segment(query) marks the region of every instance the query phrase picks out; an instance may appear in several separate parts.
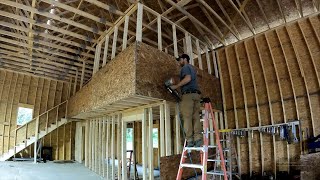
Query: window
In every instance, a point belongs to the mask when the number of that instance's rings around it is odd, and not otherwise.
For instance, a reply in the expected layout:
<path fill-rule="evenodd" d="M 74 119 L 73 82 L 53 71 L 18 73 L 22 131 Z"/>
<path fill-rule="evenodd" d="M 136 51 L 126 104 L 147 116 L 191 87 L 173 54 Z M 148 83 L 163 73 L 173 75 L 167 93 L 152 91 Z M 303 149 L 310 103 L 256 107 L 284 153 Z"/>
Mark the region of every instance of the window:
<path fill-rule="evenodd" d="M 126 147 L 127 145 L 127 150 L 133 150 L 133 128 L 127 128 L 127 135 L 126 133 L 127 144 Z"/>
<path fill-rule="evenodd" d="M 153 128 L 153 136 L 152 134 L 153 142 L 153 148 L 158 148 L 158 128 Z"/>
<path fill-rule="evenodd" d="M 22 125 L 23 125 L 32 120 L 33 114 L 33 107 L 32 105 L 24 104 L 19 104 L 18 110 L 17 121 L 17 125 L 21 126 Z"/>

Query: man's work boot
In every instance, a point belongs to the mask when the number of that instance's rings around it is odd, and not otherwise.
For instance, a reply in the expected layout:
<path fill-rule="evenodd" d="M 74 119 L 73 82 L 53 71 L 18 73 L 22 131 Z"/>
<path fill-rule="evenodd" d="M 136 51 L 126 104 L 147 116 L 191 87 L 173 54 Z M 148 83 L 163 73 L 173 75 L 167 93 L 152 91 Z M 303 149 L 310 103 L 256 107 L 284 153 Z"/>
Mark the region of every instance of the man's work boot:
<path fill-rule="evenodd" d="M 195 141 L 194 144 L 195 147 L 201 147 L 203 144 L 203 140 L 201 139 L 199 139 Z"/>

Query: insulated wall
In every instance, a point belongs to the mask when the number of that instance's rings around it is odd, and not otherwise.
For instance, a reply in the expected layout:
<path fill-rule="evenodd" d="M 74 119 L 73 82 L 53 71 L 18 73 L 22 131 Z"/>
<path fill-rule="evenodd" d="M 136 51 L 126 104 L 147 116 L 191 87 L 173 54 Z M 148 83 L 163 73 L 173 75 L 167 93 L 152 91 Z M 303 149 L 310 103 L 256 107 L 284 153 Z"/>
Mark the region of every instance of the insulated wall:
<path fill-rule="evenodd" d="M 320 118 L 318 115 L 320 112 L 320 100 L 319 91 L 320 81 L 319 77 L 320 69 L 320 24 L 319 15 L 305 18 L 271 30 L 256 36 L 218 50 L 217 55 L 219 67 L 224 105 L 224 115 L 228 128 L 238 128 L 255 127 L 261 125 L 269 125 L 286 122 L 292 119 L 297 119 L 301 120 L 302 126 L 302 130 L 306 133 L 317 135 L 320 133 Z M 278 136 L 274 136 L 255 132 L 252 139 L 250 137 L 238 138 L 240 155 L 241 169 L 242 173 L 270 171 L 285 171 L 289 169 L 288 163 L 291 164 L 299 159 L 302 147 L 299 143 L 287 145 L 286 141 L 280 140 Z"/>

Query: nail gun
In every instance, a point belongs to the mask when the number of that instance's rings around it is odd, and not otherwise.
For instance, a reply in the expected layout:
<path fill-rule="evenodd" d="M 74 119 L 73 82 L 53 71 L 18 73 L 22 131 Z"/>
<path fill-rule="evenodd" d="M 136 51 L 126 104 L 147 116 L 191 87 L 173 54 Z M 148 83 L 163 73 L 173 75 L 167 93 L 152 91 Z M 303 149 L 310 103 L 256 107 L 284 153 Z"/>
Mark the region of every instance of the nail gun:
<path fill-rule="evenodd" d="M 170 87 L 172 86 L 174 81 L 173 78 L 168 79 L 170 80 L 165 81 L 165 86 L 168 91 L 175 97 L 178 102 L 181 101 L 180 95 L 179 94 L 177 90 L 174 90 Z"/>

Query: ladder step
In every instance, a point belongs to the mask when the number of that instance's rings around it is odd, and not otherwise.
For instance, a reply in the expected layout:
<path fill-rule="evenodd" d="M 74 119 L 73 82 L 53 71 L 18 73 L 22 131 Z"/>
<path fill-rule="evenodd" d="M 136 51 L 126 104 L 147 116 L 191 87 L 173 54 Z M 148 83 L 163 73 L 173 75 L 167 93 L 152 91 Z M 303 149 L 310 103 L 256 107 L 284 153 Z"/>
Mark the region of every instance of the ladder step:
<path fill-rule="evenodd" d="M 211 159 L 206 160 L 209 162 L 221 162 L 221 160 Z M 225 162 L 229 162 L 229 160 L 225 160 Z"/>
<path fill-rule="evenodd" d="M 197 164 L 184 164 L 186 163 L 180 165 L 181 167 L 194 168 L 202 169 L 203 167 L 203 165 Z"/>
<path fill-rule="evenodd" d="M 223 171 L 217 170 L 215 171 L 211 171 L 207 172 L 207 174 L 214 175 L 224 175 Z M 231 173 L 235 175 L 239 173 L 233 172 Z M 228 176 L 230 173 L 230 171 L 225 172 L 227 173 Z"/>
<path fill-rule="evenodd" d="M 186 147 L 183 149 L 188 150 L 193 150 L 198 151 L 202 151 L 205 149 L 202 147 Z"/>

